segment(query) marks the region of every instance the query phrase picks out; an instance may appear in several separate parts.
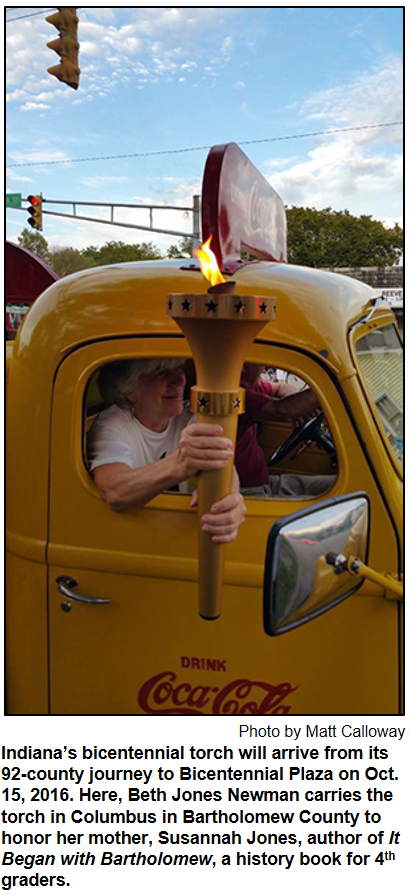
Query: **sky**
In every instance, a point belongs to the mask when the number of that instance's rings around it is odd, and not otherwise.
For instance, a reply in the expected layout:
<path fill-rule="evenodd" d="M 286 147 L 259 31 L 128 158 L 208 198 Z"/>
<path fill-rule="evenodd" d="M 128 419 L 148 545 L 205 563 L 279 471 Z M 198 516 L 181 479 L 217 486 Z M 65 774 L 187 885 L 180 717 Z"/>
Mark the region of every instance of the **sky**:
<path fill-rule="evenodd" d="M 402 7 L 173 7 L 78 7 L 81 75 L 77 92 L 46 73 L 59 59 L 46 43 L 57 38 L 57 30 L 44 20 L 56 7 L 6 7 L 7 85 L 6 147 L 6 193 L 42 193 L 45 200 L 52 200 L 192 206 L 192 195 L 199 194 L 209 146 L 236 141 L 287 204 L 350 211 L 353 215 L 367 214 L 389 226 L 402 221 L 402 126 L 378 127 L 402 119 Z M 137 230 L 45 216 L 43 234 L 50 245 L 83 248 L 116 239 L 129 243 L 152 241 L 164 252 L 178 237 Z M 154 212 L 154 227 L 192 233 L 192 214 L 167 210 Z M 26 224 L 26 212 L 8 209 L 6 213 L 6 238 L 15 241 Z M 115 215 L 119 220 L 149 225 L 148 212 L 124 209 Z M 108 219 L 108 210 L 87 207 L 81 213 Z M 331 135 L 300 136 L 326 130 L 339 130 Z M 46 206 L 47 210 L 71 211 L 68 206 Z M 140 153 L 133 158 L 100 158 Z"/>

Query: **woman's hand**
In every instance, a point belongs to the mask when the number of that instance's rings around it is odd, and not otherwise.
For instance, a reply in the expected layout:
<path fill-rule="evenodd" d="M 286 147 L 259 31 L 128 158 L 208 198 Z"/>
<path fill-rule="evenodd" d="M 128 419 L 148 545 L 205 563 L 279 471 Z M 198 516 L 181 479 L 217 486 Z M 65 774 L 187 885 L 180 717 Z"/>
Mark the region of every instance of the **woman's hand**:
<path fill-rule="evenodd" d="M 233 446 L 231 440 L 223 436 L 223 428 L 217 425 L 197 424 L 192 424 L 182 431 L 179 445 L 178 456 L 179 461 L 184 467 L 186 471 L 185 475 L 187 479 L 201 471 L 218 470 L 225 467 L 231 460 L 233 456 Z M 232 492 L 215 503 L 201 519 L 202 530 L 210 535 L 213 541 L 219 543 L 226 543 L 232 541 L 236 538 L 239 527 L 245 518 L 246 510 L 245 502 L 239 491 L 239 481 L 235 470 L 233 470 Z M 191 506 L 197 506 L 197 491 L 191 497 Z"/>
<path fill-rule="evenodd" d="M 231 440 L 225 437 L 221 426 L 194 423 L 182 430 L 177 455 L 177 462 L 183 472 L 181 480 L 188 479 L 200 471 L 218 470 L 226 466 L 233 456 L 233 446 Z"/>
<path fill-rule="evenodd" d="M 226 543 L 232 541 L 236 538 L 239 527 L 245 519 L 246 511 L 246 506 L 242 495 L 237 492 L 232 492 L 217 502 L 211 507 L 209 512 L 201 518 L 202 530 L 209 533 L 213 542 L 222 543 Z M 192 494 L 191 506 L 197 506 L 197 490 Z"/>

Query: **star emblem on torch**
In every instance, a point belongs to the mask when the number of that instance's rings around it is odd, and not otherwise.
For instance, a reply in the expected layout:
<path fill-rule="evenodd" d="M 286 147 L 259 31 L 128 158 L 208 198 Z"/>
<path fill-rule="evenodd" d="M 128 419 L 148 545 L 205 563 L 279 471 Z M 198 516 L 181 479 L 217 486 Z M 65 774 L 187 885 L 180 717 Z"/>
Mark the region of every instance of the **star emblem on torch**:
<path fill-rule="evenodd" d="M 267 310 L 267 307 L 266 303 L 262 302 L 260 306 L 260 313 L 262 314 L 266 314 Z"/>
<path fill-rule="evenodd" d="M 173 306 L 173 302 L 174 301 L 170 300 L 168 302 L 168 310 L 172 310 Z"/>
<path fill-rule="evenodd" d="M 239 398 L 235 398 L 233 402 L 233 408 L 236 409 L 234 410 L 239 409 L 240 405 L 240 400 Z"/>
<path fill-rule="evenodd" d="M 210 312 L 215 312 L 218 306 L 218 303 L 217 303 L 211 299 L 210 301 L 206 303 L 206 307 L 209 313 Z"/>
<path fill-rule="evenodd" d="M 246 304 L 239 300 L 235 305 L 235 310 L 237 314 L 242 313 L 243 313 L 244 309 L 246 309 Z"/>
<path fill-rule="evenodd" d="M 191 302 L 187 299 L 185 299 L 182 303 L 182 310 L 185 311 L 189 311 L 189 310 L 191 306 Z"/>
<path fill-rule="evenodd" d="M 207 398 L 203 397 L 199 399 L 199 401 L 198 405 L 200 410 L 206 410 L 208 406 L 209 402 Z"/>

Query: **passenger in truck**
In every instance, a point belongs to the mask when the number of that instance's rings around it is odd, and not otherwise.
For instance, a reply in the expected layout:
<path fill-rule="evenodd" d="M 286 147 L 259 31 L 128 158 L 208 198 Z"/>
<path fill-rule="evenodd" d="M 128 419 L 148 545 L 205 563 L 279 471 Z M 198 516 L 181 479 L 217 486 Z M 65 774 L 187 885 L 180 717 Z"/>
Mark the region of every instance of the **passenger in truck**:
<path fill-rule="evenodd" d="M 224 437 L 222 428 L 198 423 L 184 402 L 185 376 L 183 359 L 152 358 L 113 362 L 101 369 L 99 377 L 100 393 L 107 406 L 94 422 L 88 437 L 88 451 L 89 467 L 101 496 L 114 511 L 125 511 L 142 506 L 163 491 L 173 489 L 185 492 L 194 490 L 191 481 L 199 471 L 222 469 L 234 455 L 231 441 Z M 239 479 L 234 469 L 231 492 L 215 504 L 202 519 L 202 529 L 209 533 L 213 541 L 222 543 L 234 540 L 246 513 L 244 500 L 239 490 Z M 195 506 L 197 499 L 195 490 L 191 499 L 191 506 Z"/>
<path fill-rule="evenodd" d="M 302 424 L 320 410 L 320 405 L 314 392 L 308 388 L 302 390 L 283 382 L 271 382 L 261 379 L 265 366 L 245 362 L 242 370 L 241 385 L 246 391 L 246 399 L 245 412 L 239 417 L 235 459 L 235 466 L 239 477 L 242 494 L 255 497 L 278 497 L 311 496 L 317 495 L 329 489 L 335 480 L 335 475 L 304 475 L 293 473 L 272 474 L 269 471 L 264 452 L 258 441 L 258 425 L 275 421 L 290 422 L 295 426 Z"/>

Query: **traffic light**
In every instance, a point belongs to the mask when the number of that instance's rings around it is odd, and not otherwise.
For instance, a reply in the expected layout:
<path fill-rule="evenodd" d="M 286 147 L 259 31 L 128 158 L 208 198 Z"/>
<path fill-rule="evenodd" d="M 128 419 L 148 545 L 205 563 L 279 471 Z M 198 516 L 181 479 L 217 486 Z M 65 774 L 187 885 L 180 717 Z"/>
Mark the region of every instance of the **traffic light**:
<path fill-rule="evenodd" d="M 64 83 L 76 90 L 79 84 L 80 69 L 78 65 L 79 44 L 77 38 L 78 24 L 79 20 L 76 14 L 77 7 L 60 7 L 58 12 L 46 17 L 46 21 L 53 25 L 59 31 L 59 38 L 48 43 L 47 46 L 58 54 L 61 60 L 60 64 L 48 68 L 48 72 Z"/>
<path fill-rule="evenodd" d="M 42 230 L 42 195 L 30 195 L 26 198 L 29 204 L 28 211 L 30 215 L 27 222 L 30 226 L 37 230 Z"/>

